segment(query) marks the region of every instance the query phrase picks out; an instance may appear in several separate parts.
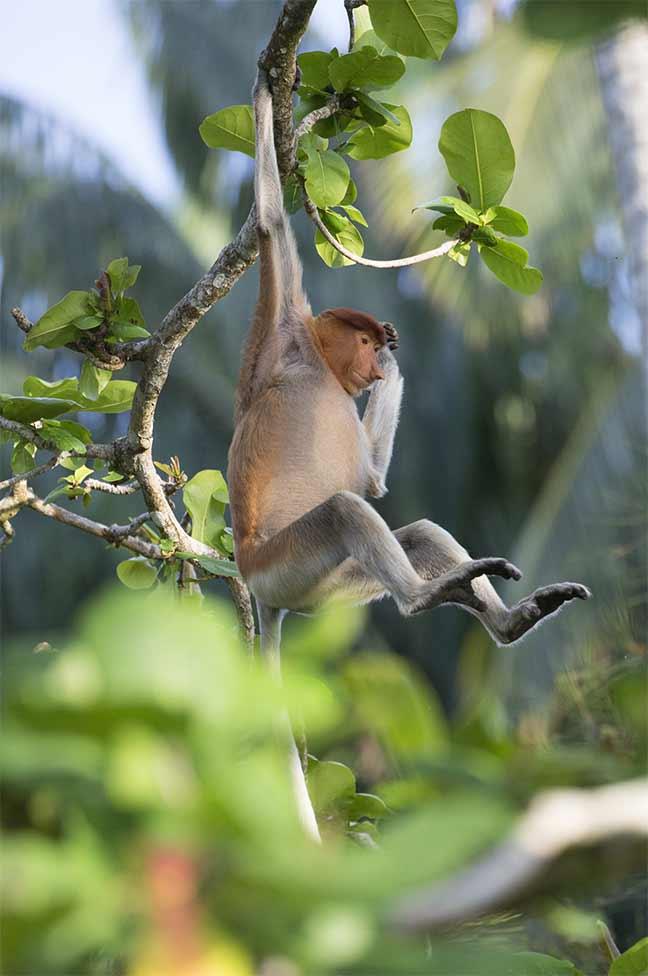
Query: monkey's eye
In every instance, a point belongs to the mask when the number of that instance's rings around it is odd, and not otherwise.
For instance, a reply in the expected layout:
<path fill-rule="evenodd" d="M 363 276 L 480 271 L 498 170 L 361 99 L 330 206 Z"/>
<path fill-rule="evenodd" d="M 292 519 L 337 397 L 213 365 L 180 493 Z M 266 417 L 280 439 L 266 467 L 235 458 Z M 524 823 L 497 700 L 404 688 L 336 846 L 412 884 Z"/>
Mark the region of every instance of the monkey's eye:
<path fill-rule="evenodd" d="M 362 344 L 366 345 L 369 344 L 369 340 L 366 336 L 362 336 L 361 340 Z"/>

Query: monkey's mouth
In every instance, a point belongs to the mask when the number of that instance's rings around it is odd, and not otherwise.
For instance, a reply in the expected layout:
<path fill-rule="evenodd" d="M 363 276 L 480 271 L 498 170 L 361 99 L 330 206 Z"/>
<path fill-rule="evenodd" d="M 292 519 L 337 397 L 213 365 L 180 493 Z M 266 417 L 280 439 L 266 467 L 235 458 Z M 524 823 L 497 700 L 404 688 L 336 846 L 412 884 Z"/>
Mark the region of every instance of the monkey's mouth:
<path fill-rule="evenodd" d="M 372 384 L 371 380 L 366 378 L 361 374 L 355 370 L 351 370 L 353 382 L 362 389 L 366 388 Z"/>

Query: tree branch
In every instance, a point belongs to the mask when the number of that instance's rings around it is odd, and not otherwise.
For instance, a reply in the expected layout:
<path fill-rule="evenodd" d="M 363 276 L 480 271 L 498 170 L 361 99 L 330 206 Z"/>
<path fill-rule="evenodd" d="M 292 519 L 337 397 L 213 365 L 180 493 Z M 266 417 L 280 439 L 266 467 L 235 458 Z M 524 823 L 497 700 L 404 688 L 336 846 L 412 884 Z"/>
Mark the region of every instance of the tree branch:
<path fill-rule="evenodd" d="M 355 263 L 363 266 L 375 268 L 397 268 L 411 266 L 447 254 L 455 245 L 459 244 L 460 240 L 452 240 L 444 243 L 435 249 L 404 258 L 391 260 L 380 260 L 368 259 L 353 253 L 341 244 L 337 240 L 322 221 L 316 206 L 304 192 L 304 209 L 308 215 L 329 243 L 341 254 Z"/>
<path fill-rule="evenodd" d="M 30 443 L 34 444 L 39 448 L 59 454 L 58 447 L 54 442 L 42 437 L 34 427 L 16 421 L 12 421 L 0 416 L 0 429 L 5 430 Z M 84 452 L 71 451 L 63 452 L 60 456 L 96 458 L 112 461 L 116 452 L 113 444 L 87 444 Z"/>
<path fill-rule="evenodd" d="M 111 544 L 126 548 L 140 555 L 153 559 L 165 558 L 158 545 L 141 539 L 133 535 L 145 521 L 150 520 L 151 516 L 148 512 L 138 516 L 125 525 L 106 525 L 87 518 L 55 504 L 45 502 L 28 490 L 24 504 L 43 515 L 102 539 Z"/>
<path fill-rule="evenodd" d="M 400 928 L 434 930 L 468 921 L 474 918 L 513 905 L 513 899 L 530 896 L 542 883 L 554 880 L 556 859 L 568 850 L 614 839 L 622 835 L 648 837 L 648 779 L 638 779 L 589 790 L 571 789 L 546 791 L 536 797 L 508 839 L 475 864 L 447 881 L 407 896 L 398 903 L 391 914 L 391 921 Z"/>

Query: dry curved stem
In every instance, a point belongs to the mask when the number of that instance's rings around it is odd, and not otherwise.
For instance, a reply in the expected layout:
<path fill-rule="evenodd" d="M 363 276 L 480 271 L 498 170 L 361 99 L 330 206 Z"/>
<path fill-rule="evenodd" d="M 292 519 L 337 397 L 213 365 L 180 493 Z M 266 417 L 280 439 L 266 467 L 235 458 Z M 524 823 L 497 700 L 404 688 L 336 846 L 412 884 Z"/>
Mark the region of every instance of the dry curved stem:
<path fill-rule="evenodd" d="M 404 897 L 391 912 L 390 919 L 397 927 L 408 930 L 422 929 L 431 931 L 462 923 L 488 913 L 510 907 L 558 883 L 561 874 L 556 869 L 558 857 L 573 849 L 617 841 L 621 837 L 642 839 L 648 837 L 648 779 L 643 778 L 592 789 L 550 790 L 537 795 L 508 838 L 477 862 L 448 880 Z"/>
<path fill-rule="evenodd" d="M 424 262 L 445 255 L 455 246 L 461 242 L 457 239 L 445 242 L 437 248 L 404 258 L 389 260 L 378 260 L 365 258 L 352 252 L 343 245 L 339 243 L 323 222 L 315 205 L 305 193 L 304 209 L 315 225 L 330 244 L 342 255 L 353 262 L 362 266 L 376 268 L 389 269 L 405 267 Z"/>
<path fill-rule="evenodd" d="M 17 475 L 0 482 L 0 490 L 5 490 L 13 488 L 18 482 L 37 477 L 51 470 L 55 467 L 60 464 L 63 459 L 70 456 L 69 452 L 63 452 L 59 455 L 51 458 L 47 461 L 31 469 L 29 472 Z"/>

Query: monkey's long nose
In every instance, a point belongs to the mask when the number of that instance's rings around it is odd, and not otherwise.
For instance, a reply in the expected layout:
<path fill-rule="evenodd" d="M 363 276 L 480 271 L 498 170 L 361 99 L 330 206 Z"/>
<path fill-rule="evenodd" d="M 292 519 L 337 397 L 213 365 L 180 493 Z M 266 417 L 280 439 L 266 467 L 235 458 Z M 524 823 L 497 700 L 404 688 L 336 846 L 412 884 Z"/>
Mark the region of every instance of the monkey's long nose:
<path fill-rule="evenodd" d="M 379 380 L 384 380 L 384 373 L 377 367 L 372 367 L 371 380 L 373 382 Z"/>

